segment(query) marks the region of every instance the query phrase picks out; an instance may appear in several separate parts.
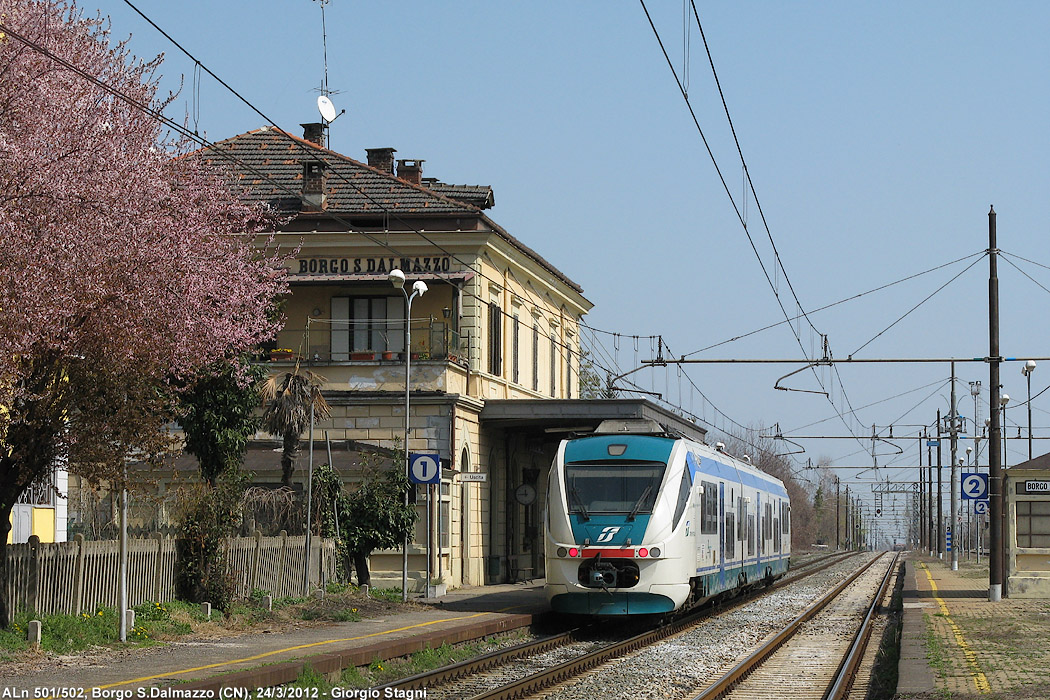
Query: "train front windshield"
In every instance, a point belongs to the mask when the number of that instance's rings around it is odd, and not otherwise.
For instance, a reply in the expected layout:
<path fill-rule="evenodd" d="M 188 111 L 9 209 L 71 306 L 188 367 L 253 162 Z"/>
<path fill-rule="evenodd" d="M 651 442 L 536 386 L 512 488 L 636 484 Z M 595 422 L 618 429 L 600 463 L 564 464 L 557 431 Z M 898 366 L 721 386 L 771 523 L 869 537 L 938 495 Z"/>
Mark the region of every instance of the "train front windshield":
<path fill-rule="evenodd" d="M 569 512 L 585 517 L 594 514 L 625 514 L 630 517 L 642 513 L 650 513 L 654 507 L 666 465 L 662 463 L 604 463 L 600 464 L 565 464 L 565 477 Z"/>

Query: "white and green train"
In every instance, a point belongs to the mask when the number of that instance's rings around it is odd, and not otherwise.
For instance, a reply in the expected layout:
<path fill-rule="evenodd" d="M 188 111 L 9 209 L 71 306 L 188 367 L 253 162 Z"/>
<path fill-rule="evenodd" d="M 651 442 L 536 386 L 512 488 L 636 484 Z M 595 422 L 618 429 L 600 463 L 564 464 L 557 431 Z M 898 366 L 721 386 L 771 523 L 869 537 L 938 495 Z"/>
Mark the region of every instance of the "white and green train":
<path fill-rule="evenodd" d="M 649 428 L 618 426 L 632 432 L 602 432 L 561 442 L 549 476 L 545 525 L 546 595 L 554 611 L 595 616 L 666 614 L 737 590 L 771 582 L 786 573 L 790 555 L 790 503 L 783 482 L 707 444 L 667 435 L 656 424 Z"/>

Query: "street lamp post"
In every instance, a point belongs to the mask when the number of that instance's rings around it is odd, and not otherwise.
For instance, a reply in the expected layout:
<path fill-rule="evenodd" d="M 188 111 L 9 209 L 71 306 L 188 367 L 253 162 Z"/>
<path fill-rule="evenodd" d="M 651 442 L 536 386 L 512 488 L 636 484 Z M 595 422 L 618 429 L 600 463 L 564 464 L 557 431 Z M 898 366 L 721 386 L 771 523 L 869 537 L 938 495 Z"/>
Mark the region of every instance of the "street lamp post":
<path fill-rule="evenodd" d="M 1028 400 L 1027 402 L 1028 424 L 1028 457 L 1030 461 L 1033 457 L 1032 443 L 1033 439 L 1032 434 L 1032 418 L 1031 395 L 1031 376 L 1036 367 L 1036 360 L 1028 360 L 1021 370 L 1027 381 Z"/>
<path fill-rule="evenodd" d="M 404 287 L 406 279 L 404 273 L 399 269 L 392 269 L 388 275 L 388 279 L 394 287 L 402 291 L 406 300 L 404 341 L 405 367 L 405 428 L 404 433 L 405 475 L 408 480 L 410 466 L 409 455 L 410 415 L 410 326 L 412 301 L 418 296 L 422 296 L 428 289 L 427 285 L 421 280 L 417 280 L 413 285 L 411 295 Z M 410 536 L 406 533 L 403 549 L 402 596 L 403 602 L 408 600 L 408 551 Z M 407 510 L 409 503 L 409 496 L 407 488 L 404 497 L 404 504 Z"/>

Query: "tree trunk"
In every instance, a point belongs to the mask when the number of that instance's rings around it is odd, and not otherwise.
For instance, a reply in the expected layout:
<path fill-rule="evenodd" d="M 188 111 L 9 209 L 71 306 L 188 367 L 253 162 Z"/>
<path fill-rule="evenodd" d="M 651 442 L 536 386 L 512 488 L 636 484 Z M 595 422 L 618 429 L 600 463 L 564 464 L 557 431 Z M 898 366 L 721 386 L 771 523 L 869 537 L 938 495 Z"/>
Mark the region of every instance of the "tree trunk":
<path fill-rule="evenodd" d="M 6 629 L 10 624 L 11 614 L 10 603 L 7 598 L 7 584 L 10 579 L 8 558 L 7 543 L 11 527 L 10 519 L 13 508 L 13 504 L 0 503 L 0 629 Z"/>
<path fill-rule="evenodd" d="M 357 573 L 358 581 L 358 586 L 370 585 L 370 574 L 368 566 L 367 553 L 361 552 L 353 552 L 354 567 Z"/>
<path fill-rule="evenodd" d="M 282 485 L 291 487 L 291 477 L 294 467 L 294 463 L 299 441 L 298 435 L 291 433 L 286 433 L 283 439 L 283 448 L 281 464 L 282 466 Z"/>

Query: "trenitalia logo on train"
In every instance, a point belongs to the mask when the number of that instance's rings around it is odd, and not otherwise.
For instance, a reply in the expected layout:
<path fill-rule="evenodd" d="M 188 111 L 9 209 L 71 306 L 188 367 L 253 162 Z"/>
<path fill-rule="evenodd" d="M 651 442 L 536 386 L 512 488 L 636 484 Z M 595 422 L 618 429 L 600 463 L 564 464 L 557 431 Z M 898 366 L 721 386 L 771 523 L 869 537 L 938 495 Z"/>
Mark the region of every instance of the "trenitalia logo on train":
<path fill-rule="evenodd" d="M 551 468 L 545 525 L 546 593 L 552 609 L 565 613 L 597 616 L 666 614 L 772 582 L 786 573 L 790 554 L 790 502 L 783 482 L 726 453 L 720 444 L 713 448 L 669 433 L 652 421 L 606 421 L 593 435 L 562 441 Z"/>

